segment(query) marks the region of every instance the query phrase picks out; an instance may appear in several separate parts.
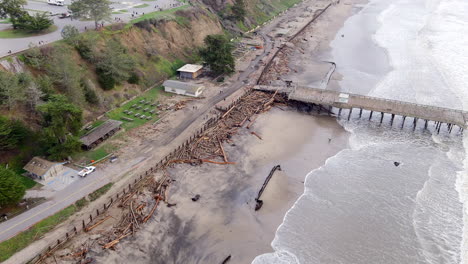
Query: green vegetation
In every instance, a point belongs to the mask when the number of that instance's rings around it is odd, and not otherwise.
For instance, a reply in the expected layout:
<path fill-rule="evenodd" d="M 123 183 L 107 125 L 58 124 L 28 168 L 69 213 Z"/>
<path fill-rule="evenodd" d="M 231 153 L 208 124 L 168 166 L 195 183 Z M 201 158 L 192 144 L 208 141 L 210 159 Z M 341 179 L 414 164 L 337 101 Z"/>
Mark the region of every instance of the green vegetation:
<path fill-rule="evenodd" d="M 206 47 L 200 50 L 200 55 L 210 67 L 212 71 L 216 74 L 228 74 L 234 72 L 235 68 L 235 62 L 234 58 L 232 54 L 234 48 L 228 38 L 224 35 L 208 35 L 204 40 Z"/>
<path fill-rule="evenodd" d="M 22 7 L 27 4 L 25 0 L 4 0 L 0 2 L 0 17 L 2 18 L 9 17 L 14 29 L 17 30 L 17 29 L 22 30 L 28 32 L 35 33 L 43 31 L 49 28 L 53 24 L 53 20 L 48 17 L 44 12 L 37 12 L 33 15 L 31 15 Z"/>
<path fill-rule="evenodd" d="M 12 256 L 12 255 L 28 246 L 30 244 L 37 240 L 39 240 L 42 236 L 67 219 L 72 215 L 83 207 L 81 201 L 79 205 L 72 205 L 41 221 L 25 231 L 22 232 L 6 241 L 0 243 L 0 261 L 4 261 Z"/>
<path fill-rule="evenodd" d="M 131 20 L 127 27 L 129 27 L 133 24 L 146 20 L 153 19 L 172 18 L 174 18 L 177 11 L 186 9 L 189 5 L 186 5 L 167 10 L 151 12 L 144 15 L 138 18 Z"/>
<path fill-rule="evenodd" d="M 95 22 L 95 28 L 98 28 L 100 22 L 106 20 L 110 20 L 112 10 L 110 6 L 112 1 L 106 0 L 77 0 L 72 3 L 69 7 L 72 12 L 74 17 L 81 18 L 85 19 L 90 18 Z"/>
<path fill-rule="evenodd" d="M 135 62 L 131 56 L 127 52 L 124 46 L 116 40 L 112 39 L 107 42 L 103 51 L 100 56 L 95 56 L 96 66 L 96 72 L 98 75 L 98 80 L 101 85 L 102 89 L 108 90 L 113 89 L 115 85 L 120 83 L 129 79 L 131 74 L 130 74 L 135 65 Z"/>
<path fill-rule="evenodd" d="M 15 120 L 11 120 L 7 118 L 0 115 L 0 150 L 10 150 L 19 147 L 20 143 L 22 143 L 28 134 L 27 128 L 19 121 Z"/>
<path fill-rule="evenodd" d="M 235 0 L 235 2 L 231 9 L 233 16 L 234 19 L 238 21 L 243 21 L 246 15 L 246 12 L 244 0 Z"/>
<path fill-rule="evenodd" d="M 18 176 L 15 172 L 0 165 L 0 206 L 2 206 L 16 203 L 21 200 L 25 193 L 25 188 Z"/>
<path fill-rule="evenodd" d="M 130 107 L 138 103 L 139 101 L 143 100 L 151 102 L 156 102 L 159 96 L 163 89 L 161 86 L 157 88 L 153 88 L 147 91 L 145 94 L 130 101 L 124 105 L 111 111 L 111 112 L 107 113 L 107 116 L 112 119 L 119 120 L 124 122 L 122 126 L 126 129 L 132 129 L 141 126 L 149 121 L 153 121 L 157 119 L 158 115 L 153 115 L 152 119 L 148 120 L 139 118 L 125 114 L 124 111 L 127 110 L 132 111 L 136 114 L 136 110 Z M 128 117 L 134 119 L 131 122 L 124 120 L 123 117 Z M 143 110 L 138 112 L 140 112 L 144 114 Z"/>
<path fill-rule="evenodd" d="M 57 30 L 58 28 L 57 26 L 53 25 L 46 30 L 45 30 L 38 32 L 24 30 L 16 29 L 18 30 L 13 29 L 9 29 L 1 31 L 0 32 L 0 39 L 2 38 L 6 39 L 11 38 L 23 38 L 35 36 L 45 35 L 53 32 Z"/>
<path fill-rule="evenodd" d="M 149 6 L 149 4 L 141 4 L 139 5 L 133 7 L 135 8 L 144 8 Z"/>
<path fill-rule="evenodd" d="M 85 198 L 83 198 L 75 202 L 75 206 L 76 206 L 78 210 L 80 210 L 85 207 L 85 206 L 89 204 L 89 201 Z"/>
<path fill-rule="evenodd" d="M 0 19 L 0 24 L 11 24 L 11 19 L 9 18 L 1 20 Z"/>
<path fill-rule="evenodd" d="M 44 123 L 43 128 L 43 134 L 42 141 L 47 150 L 46 151 L 49 156 L 53 159 L 62 159 L 80 150 L 81 144 L 77 136 L 82 125 L 82 110 L 78 107 L 70 103 L 66 97 L 62 95 L 53 95 L 48 102 L 39 106 L 38 109 L 43 116 Z"/>
<path fill-rule="evenodd" d="M 96 200 L 103 195 L 108 192 L 111 187 L 112 187 L 113 183 L 109 183 L 105 185 L 92 193 L 88 195 L 90 201 L 94 201 Z"/>
<path fill-rule="evenodd" d="M 29 177 L 21 175 L 18 175 L 18 177 L 22 185 L 27 189 L 33 188 L 34 186 L 38 185 L 38 183 L 33 180 Z M 39 184 L 41 186 L 43 185 L 41 185 Z"/>

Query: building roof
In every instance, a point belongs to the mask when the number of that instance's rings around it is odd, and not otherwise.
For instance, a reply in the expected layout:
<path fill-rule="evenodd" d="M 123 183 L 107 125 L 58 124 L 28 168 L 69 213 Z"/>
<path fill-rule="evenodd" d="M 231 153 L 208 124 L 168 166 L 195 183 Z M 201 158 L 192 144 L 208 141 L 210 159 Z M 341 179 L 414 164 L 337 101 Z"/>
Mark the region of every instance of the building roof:
<path fill-rule="evenodd" d="M 204 87 L 202 86 L 204 85 L 191 83 L 178 81 L 172 80 L 166 80 L 163 84 L 164 87 L 174 88 L 176 89 L 183 90 L 189 93 L 194 94 L 196 93 L 199 88 Z"/>
<path fill-rule="evenodd" d="M 122 122 L 121 121 L 113 120 L 110 119 L 105 122 L 101 125 L 92 130 L 85 135 L 85 136 L 81 137 L 80 142 L 87 147 L 91 146 L 94 143 L 108 133 L 113 130 L 121 126 Z"/>
<path fill-rule="evenodd" d="M 203 66 L 201 65 L 189 64 L 187 64 L 185 65 L 177 70 L 177 71 L 182 72 L 186 72 L 193 73 L 197 72 L 203 68 Z"/>
<path fill-rule="evenodd" d="M 34 157 L 22 168 L 29 172 L 35 174 L 39 176 L 43 176 L 49 169 L 55 165 L 61 163 L 54 163 L 39 157 Z"/>

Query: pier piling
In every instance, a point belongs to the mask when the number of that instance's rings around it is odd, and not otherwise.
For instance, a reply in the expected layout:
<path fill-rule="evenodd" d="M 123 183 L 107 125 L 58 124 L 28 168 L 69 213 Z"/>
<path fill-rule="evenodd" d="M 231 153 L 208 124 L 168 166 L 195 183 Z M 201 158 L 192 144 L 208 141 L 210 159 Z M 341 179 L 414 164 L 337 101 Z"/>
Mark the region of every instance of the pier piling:
<path fill-rule="evenodd" d="M 369 118 L 369 120 L 371 120 L 373 113 L 373 111 L 371 111 Z"/>
<path fill-rule="evenodd" d="M 353 108 L 350 108 L 348 116 L 348 120 L 349 122 L 352 112 Z"/>

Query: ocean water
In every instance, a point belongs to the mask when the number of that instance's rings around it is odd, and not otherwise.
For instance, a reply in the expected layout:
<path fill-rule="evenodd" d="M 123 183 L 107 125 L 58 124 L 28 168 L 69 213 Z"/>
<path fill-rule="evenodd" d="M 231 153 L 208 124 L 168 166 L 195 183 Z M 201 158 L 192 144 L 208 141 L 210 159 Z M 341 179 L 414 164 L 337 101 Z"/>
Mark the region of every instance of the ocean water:
<path fill-rule="evenodd" d="M 275 252 L 259 256 L 254 260 L 254 264 L 273 263 L 439 263 L 468 263 L 468 225 L 467 221 L 468 191 L 467 158 L 468 136 L 459 135 L 457 128 L 450 135 L 444 128 L 439 136 L 423 130 L 423 122 L 419 123 L 415 132 L 410 121 L 400 130 L 402 119 L 396 119 L 393 128 L 389 124 L 389 117 L 385 117 L 383 126 L 367 120 L 369 113 L 364 112 L 362 120 L 354 115 L 351 121 L 339 121 L 350 134 L 350 147 L 328 160 L 325 165 L 307 175 L 304 193 L 286 215 L 272 243 Z M 468 109 L 468 0 L 372 0 L 346 22 L 343 28 L 332 43 L 332 50 L 329 60 L 337 62 L 337 70 L 344 76 L 340 84 L 343 91 L 433 105 L 462 109 Z"/>

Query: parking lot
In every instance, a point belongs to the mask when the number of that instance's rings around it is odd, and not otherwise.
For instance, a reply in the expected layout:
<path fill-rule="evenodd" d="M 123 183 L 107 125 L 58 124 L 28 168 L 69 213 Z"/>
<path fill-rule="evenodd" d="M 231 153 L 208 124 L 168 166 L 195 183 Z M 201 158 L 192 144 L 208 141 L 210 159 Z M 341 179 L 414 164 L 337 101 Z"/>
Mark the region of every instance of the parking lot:
<path fill-rule="evenodd" d="M 32 13 L 42 12 L 50 14 L 50 15 L 58 29 L 51 33 L 44 35 L 23 38 L 5 39 L 0 39 L 0 57 L 9 55 L 9 52 L 14 53 L 22 51 L 26 49 L 31 45 L 39 45 L 40 42 L 45 44 L 56 41 L 61 39 L 61 30 L 67 25 L 72 25 L 81 31 L 90 30 L 94 30 L 94 21 L 86 21 L 69 18 L 59 18 L 60 14 L 68 12 L 68 6 L 73 2 L 70 0 L 65 0 L 65 6 L 59 6 L 48 4 L 46 0 L 28 0 L 28 4 L 24 7 L 28 12 Z M 104 22 L 104 25 L 109 25 L 119 19 L 122 22 L 126 22 L 152 12 L 165 10 L 185 5 L 177 0 L 154 0 L 156 1 L 128 0 L 124 1 L 120 0 L 114 0 L 111 6 L 113 8 L 111 20 Z M 0 31 L 12 28 L 10 24 L 0 24 Z"/>

